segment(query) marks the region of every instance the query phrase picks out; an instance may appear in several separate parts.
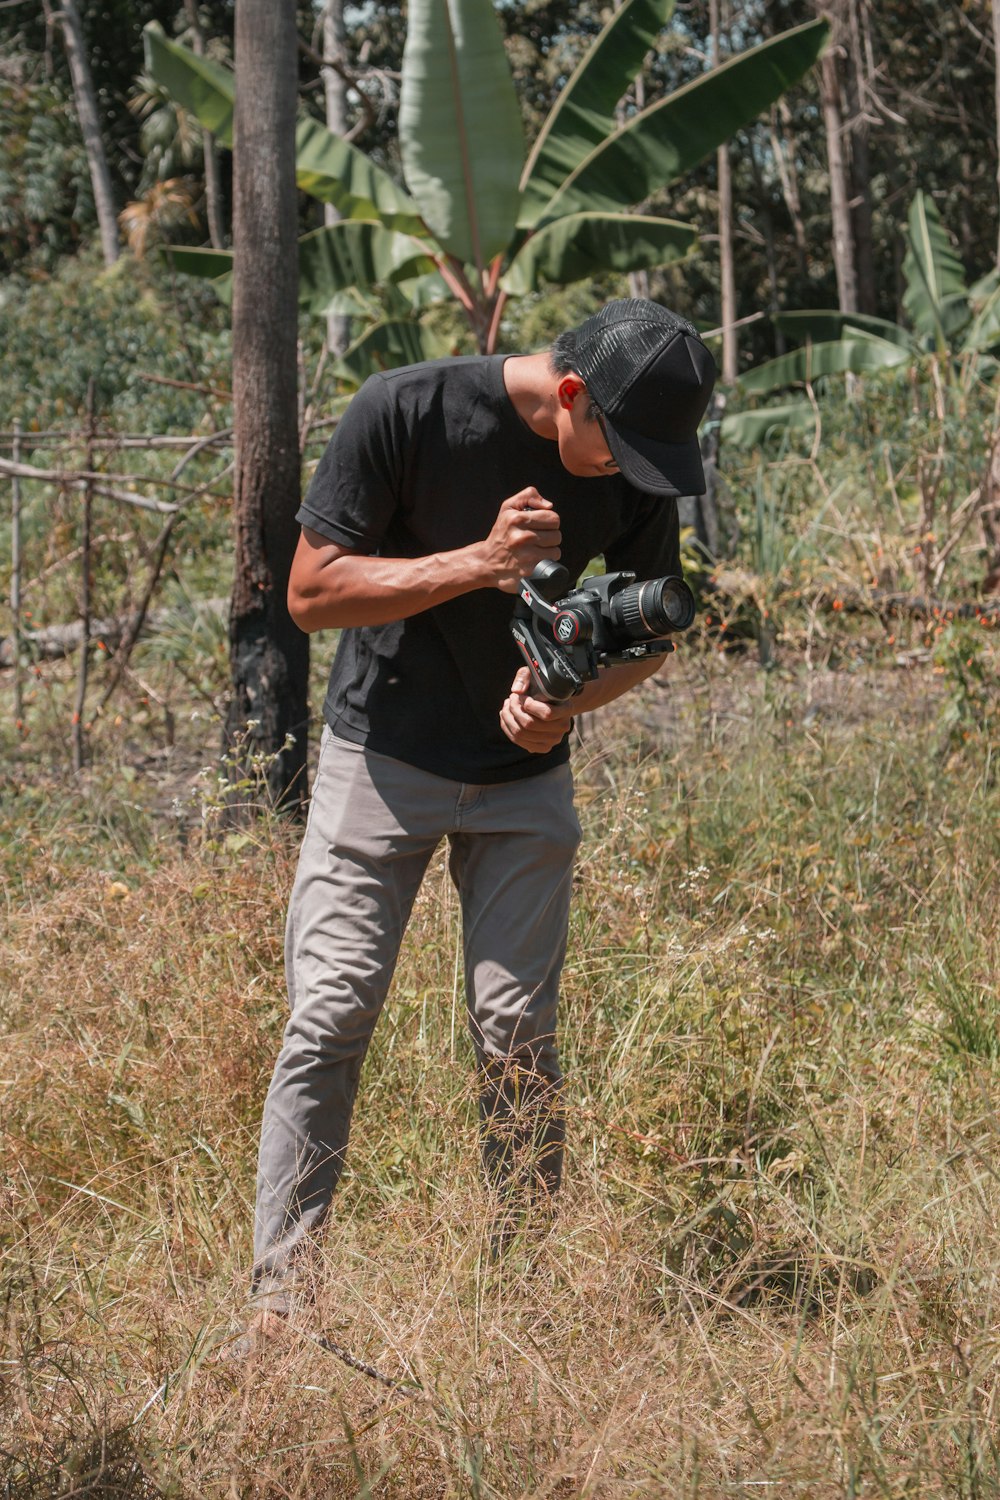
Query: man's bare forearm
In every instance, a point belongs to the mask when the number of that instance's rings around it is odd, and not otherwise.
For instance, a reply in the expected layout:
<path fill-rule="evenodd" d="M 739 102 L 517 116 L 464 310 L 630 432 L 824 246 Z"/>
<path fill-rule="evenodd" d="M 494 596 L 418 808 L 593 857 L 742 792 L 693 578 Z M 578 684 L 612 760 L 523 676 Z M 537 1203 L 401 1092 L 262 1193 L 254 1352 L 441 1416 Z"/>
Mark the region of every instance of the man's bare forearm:
<path fill-rule="evenodd" d="M 291 614 L 301 629 L 309 633 L 328 628 L 381 625 L 415 615 L 468 592 L 491 585 L 493 581 L 473 546 L 411 559 L 354 554 L 341 555 L 289 592 Z"/>
<path fill-rule="evenodd" d="M 570 700 L 567 706 L 574 715 L 590 711 L 605 706 L 656 673 L 666 660 L 666 653 L 651 656 L 639 661 L 622 664 L 602 669 L 597 678 L 586 683 L 580 693 Z"/>
<path fill-rule="evenodd" d="M 306 633 L 328 628 L 380 625 L 411 617 L 465 593 L 490 587 L 513 593 L 521 576 L 529 574 L 540 561 L 557 561 L 561 539 L 558 516 L 550 503 L 531 486 L 503 501 L 492 529 L 485 538 L 460 548 L 413 558 L 385 557 L 345 547 L 304 526 L 291 568 L 287 605 L 293 619 Z"/>
<path fill-rule="evenodd" d="M 546 753 L 555 747 L 566 733 L 573 717 L 608 704 L 655 673 L 665 660 L 665 653 L 639 661 L 604 669 L 596 679 L 587 682 L 579 694 L 562 703 L 552 703 L 532 696 L 532 685 L 528 669 L 522 666 L 516 674 L 511 691 L 500 710 L 501 730 L 512 742 L 533 753 Z"/>

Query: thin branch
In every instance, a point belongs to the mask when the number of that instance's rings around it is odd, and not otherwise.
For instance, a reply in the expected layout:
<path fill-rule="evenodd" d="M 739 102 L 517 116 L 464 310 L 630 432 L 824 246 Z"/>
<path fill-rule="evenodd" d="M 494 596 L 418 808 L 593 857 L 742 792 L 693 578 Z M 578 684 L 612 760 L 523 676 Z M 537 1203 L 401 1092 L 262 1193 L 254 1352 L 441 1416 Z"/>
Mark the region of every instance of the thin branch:
<path fill-rule="evenodd" d="M 189 382 L 161 376 L 148 372 L 137 372 L 139 378 L 152 383 L 161 384 L 172 388 L 190 390 L 218 398 L 229 402 L 233 400 L 232 392 L 215 388 L 195 382 Z"/>
<path fill-rule="evenodd" d="M 176 512 L 166 523 L 157 542 L 153 560 L 145 588 L 137 609 L 132 615 L 120 643 L 111 668 L 111 674 L 93 715 L 94 720 L 100 716 L 116 690 L 129 665 L 131 654 L 144 625 L 153 596 L 161 575 L 172 531 L 182 516 Z"/>
<path fill-rule="evenodd" d="M 61 487 L 82 488 L 89 484 L 93 485 L 95 493 L 147 511 L 167 515 L 183 509 L 194 500 L 212 491 L 212 487 L 233 470 L 235 463 L 231 462 L 201 486 L 193 487 L 150 476 L 135 476 L 136 481 L 183 490 L 186 499 L 178 505 L 118 490 L 100 482 L 104 476 L 93 470 L 70 471 L 44 470 L 0 458 L 0 473 L 57 485 Z M 128 482 L 131 476 L 110 476 Z M 216 493 L 215 498 L 228 499 L 228 495 Z"/>
<path fill-rule="evenodd" d="M 171 436 L 144 434 L 123 434 L 115 436 L 95 437 L 93 445 L 96 449 L 113 448 L 152 450 L 187 447 L 193 444 L 196 451 L 200 451 L 203 447 L 231 442 L 233 428 L 225 428 L 201 438 L 193 435 Z M 21 442 L 30 437 L 31 446 L 41 443 L 70 448 L 81 440 L 78 433 L 56 430 L 38 432 L 21 433 Z M 15 436 L 13 432 L 0 432 L 0 447 L 13 447 Z"/>

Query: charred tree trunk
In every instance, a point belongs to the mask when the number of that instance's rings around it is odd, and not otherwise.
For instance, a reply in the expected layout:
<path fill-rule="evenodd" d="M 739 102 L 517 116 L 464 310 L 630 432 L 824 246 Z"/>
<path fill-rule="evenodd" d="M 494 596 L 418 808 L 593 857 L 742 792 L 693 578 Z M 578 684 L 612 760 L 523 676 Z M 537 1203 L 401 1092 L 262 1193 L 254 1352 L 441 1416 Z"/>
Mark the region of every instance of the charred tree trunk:
<path fill-rule="evenodd" d="M 95 94 L 82 28 L 75 0 L 62 0 L 55 9 L 45 0 L 46 15 L 59 23 L 62 32 L 73 88 L 74 102 L 86 153 L 105 264 L 109 266 L 116 262 L 120 253 L 120 244 L 110 172 L 101 134 Z"/>
<path fill-rule="evenodd" d="M 230 620 L 232 694 L 226 728 L 230 749 L 247 763 L 256 754 L 266 756 L 266 784 L 274 802 L 302 807 L 306 793 L 308 639 L 293 623 L 287 611 L 287 584 L 298 533 L 295 518 L 301 490 L 297 416 L 297 269 L 294 137 L 296 112 L 297 44 L 295 0 L 236 0 L 236 101 L 234 123 L 234 234 L 233 383 L 235 470 L 235 573 Z"/>

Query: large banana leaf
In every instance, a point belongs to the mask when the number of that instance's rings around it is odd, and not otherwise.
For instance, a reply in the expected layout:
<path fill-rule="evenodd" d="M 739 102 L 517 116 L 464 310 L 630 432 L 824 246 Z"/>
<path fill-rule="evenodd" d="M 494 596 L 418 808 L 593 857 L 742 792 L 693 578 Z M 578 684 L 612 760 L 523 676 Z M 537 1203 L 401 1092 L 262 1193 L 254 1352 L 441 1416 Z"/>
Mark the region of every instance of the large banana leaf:
<path fill-rule="evenodd" d="M 970 289 L 969 300 L 974 313 L 973 321 L 963 344 L 963 352 L 979 352 L 994 348 L 1000 341 L 1000 272 L 993 270 L 980 280 Z"/>
<path fill-rule="evenodd" d="M 911 205 L 908 218 L 907 249 L 903 269 L 907 285 L 903 300 L 918 335 L 945 354 L 951 337 L 969 320 L 968 297 L 962 264 L 952 247 L 935 204 L 922 191 L 918 191 Z"/>
<path fill-rule="evenodd" d="M 913 357 L 912 350 L 873 336 L 808 345 L 779 357 L 741 375 L 740 386 L 747 393 L 764 394 L 782 387 L 845 372 L 860 373 L 893 368 L 909 364 Z"/>
<path fill-rule="evenodd" d="M 369 329 L 353 343 L 333 367 L 333 374 L 358 387 L 373 373 L 444 356 L 450 352 L 446 342 L 415 322 L 399 320 L 382 322 Z"/>
<path fill-rule="evenodd" d="M 417 276 L 412 279 L 403 274 L 394 280 L 393 288 L 404 297 L 409 307 L 415 311 L 421 311 L 449 300 L 453 295 L 438 271 L 434 270 Z"/>
<path fill-rule="evenodd" d="M 751 411 L 728 414 L 723 417 L 720 428 L 720 438 L 723 443 L 738 447 L 750 447 L 763 443 L 770 435 L 781 435 L 790 431 L 814 432 L 816 420 L 815 408 L 807 400 Z"/>
<path fill-rule="evenodd" d="M 899 325 L 878 317 L 857 313 L 843 313 L 826 309 L 796 311 L 774 314 L 771 320 L 775 327 L 794 338 L 802 340 L 809 338 L 816 342 L 833 340 L 857 332 L 882 338 L 906 348 L 913 348 L 911 335 Z"/>
<path fill-rule="evenodd" d="M 524 148 L 520 111 L 492 0 L 411 0 L 403 61 L 399 121 L 399 139 L 405 179 L 430 229 L 449 253 L 481 269 L 508 244 L 515 225 Z"/>
<path fill-rule="evenodd" d="M 305 311 L 323 315 L 340 307 L 333 299 L 352 288 L 364 291 L 405 278 L 425 275 L 435 268 L 414 238 L 388 230 L 378 223 L 346 220 L 303 236 L 298 242 L 299 262 L 299 306 Z M 174 246 L 166 249 L 176 271 L 212 279 L 222 301 L 230 301 L 233 252 Z"/>
<path fill-rule="evenodd" d="M 559 186 L 582 159 L 617 129 L 614 110 L 639 70 L 647 53 L 655 47 L 658 35 L 673 13 L 675 0 L 624 0 L 582 59 L 555 102 L 532 147 L 521 181 L 523 197 L 520 223 L 531 226 Z"/>
<path fill-rule="evenodd" d="M 770 105 L 812 66 L 828 41 L 829 24 L 818 19 L 787 32 L 731 60 L 632 117 L 582 159 L 533 220 L 553 218 L 566 213 L 597 209 L 616 210 L 642 201 L 692 167 Z"/>
<path fill-rule="evenodd" d="M 344 220 L 304 235 L 299 241 L 299 304 L 306 310 L 321 314 L 326 313 L 333 295 L 352 287 L 364 290 L 405 277 L 426 274 L 434 269 L 433 263 L 414 238 L 387 229 L 377 223 L 352 220 Z"/>
<path fill-rule="evenodd" d="M 654 268 L 685 256 L 696 242 L 696 233 L 691 226 L 658 217 L 594 212 L 568 215 L 545 225 L 525 243 L 502 278 L 501 285 L 509 293 L 520 296 L 539 289 L 544 280 L 564 284 L 609 270 L 625 272 Z"/>
<path fill-rule="evenodd" d="M 319 120 L 301 115 L 296 128 L 296 165 L 298 185 L 311 195 L 334 204 L 345 218 L 378 218 L 389 227 L 410 232 L 425 232 L 416 203 L 363 153 L 330 132 Z M 176 103 L 189 111 L 226 146 L 231 148 L 235 78 L 231 70 L 195 54 L 181 44 L 167 38 L 158 24 L 152 21 L 143 29 L 146 69 Z"/>
<path fill-rule="evenodd" d="M 166 245 L 162 251 L 176 272 L 211 280 L 219 298 L 227 307 L 232 301 L 233 252 L 193 247 Z"/>
<path fill-rule="evenodd" d="M 299 119 L 296 130 L 296 173 L 298 186 L 311 196 L 334 205 L 344 218 L 379 219 L 386 227 L 409 233 L 428 234 L 416 203 L 364 154 L 335 135 L 316 118 L 304 116 Z"/>
<path fill-rule="evenodd" d="M 151 21 L 142 29 L 146 71 L 166 90 L 172 100 L 186 109 L 225 146 L 231 147 L 234 99 L 234 76 L 231 70 L 207 58 L 198 56 L 181 44 L 169 39 L 158 22 Z"/>

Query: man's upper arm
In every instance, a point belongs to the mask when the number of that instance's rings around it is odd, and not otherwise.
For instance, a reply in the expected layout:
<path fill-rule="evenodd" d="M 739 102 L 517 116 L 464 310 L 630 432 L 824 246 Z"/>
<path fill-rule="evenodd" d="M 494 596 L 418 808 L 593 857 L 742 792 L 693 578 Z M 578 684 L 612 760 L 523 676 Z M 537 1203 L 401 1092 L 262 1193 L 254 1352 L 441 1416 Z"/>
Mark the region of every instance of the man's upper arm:
<path fill-rule="evenodd" d="M 321 459 L 296 517 L 304 530 L 347 551 L 370 553 L 378 548 L 398 505 L 401 457 L 399 423 L 386 382 L 372 376 L 352 399 Z"/>

